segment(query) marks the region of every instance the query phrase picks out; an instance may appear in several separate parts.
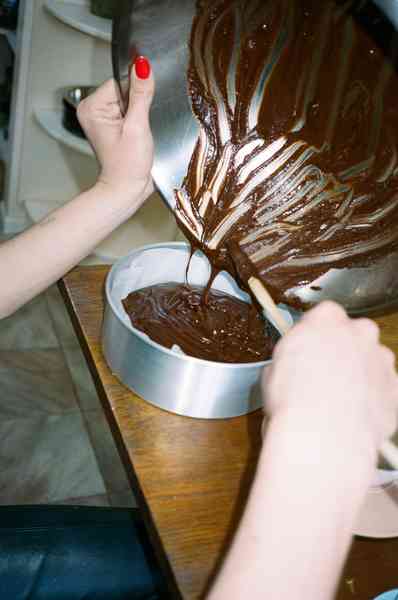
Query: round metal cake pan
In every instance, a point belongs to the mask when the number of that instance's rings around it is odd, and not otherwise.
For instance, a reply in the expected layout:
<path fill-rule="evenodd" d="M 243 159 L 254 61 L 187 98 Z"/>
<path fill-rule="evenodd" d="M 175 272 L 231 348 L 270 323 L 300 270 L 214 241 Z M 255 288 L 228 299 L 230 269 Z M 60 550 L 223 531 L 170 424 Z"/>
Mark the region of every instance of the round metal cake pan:
<path fill-rule="evenodd" d="M 161 346 L 132 326 L 120 301 L 134 290 L 150 285 L 172 281 L 184 282 L 186 268 L 190 254 L 190 247 L 182 241 L 145 246 L 134 251 L 114 264 L 106 280 L 106 304 L 102 339 L 104 356 L 111 370 L 121 382 L 148 402 L 168 411 L 184 416 L 207 419 L 229 418 L 249 413 L 261 407 L 262 403 L 259 382 L 261 372 L 271 361 L 243 364 L 218 363 L 195 358 Z M 191 263 L 188 280 L 190 284 L 206 285 L 209 273 L 209 266 L 204 254 L 196 253 Z M 248 296 L 238 288 L 233 279 L 227 273 L 221 273 L 215 280 L 213 287 L 232 294 L 248 302 Z"/>

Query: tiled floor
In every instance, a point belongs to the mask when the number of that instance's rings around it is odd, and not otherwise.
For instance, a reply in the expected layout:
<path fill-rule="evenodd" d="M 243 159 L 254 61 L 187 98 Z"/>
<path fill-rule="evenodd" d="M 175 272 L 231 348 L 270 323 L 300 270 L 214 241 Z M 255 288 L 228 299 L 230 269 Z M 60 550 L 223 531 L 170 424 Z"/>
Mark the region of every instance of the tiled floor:
<path fill-rule="evenodd" d="M 8 319 L 0 321 L 0 504 L 46 503 L 133 506 L 135 502 L 82 353 L 59 292 L 55 286 Z"/>

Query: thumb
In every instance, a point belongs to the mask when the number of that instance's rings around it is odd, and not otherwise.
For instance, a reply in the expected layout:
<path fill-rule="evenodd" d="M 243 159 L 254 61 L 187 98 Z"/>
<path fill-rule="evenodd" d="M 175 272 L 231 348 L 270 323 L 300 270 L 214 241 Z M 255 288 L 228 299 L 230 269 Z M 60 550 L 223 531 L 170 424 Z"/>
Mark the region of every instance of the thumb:
<path fill-rule="evenodd" d="M 149 111 L 153 99 L 155 88 L 155 83 L 152 69 L 149 61 L 146 57 L 138 56 L 135 61 L 131 73 L 130 84 L 129 105 L 126 117 L 127 121 L 141 122 L 148 120 Z"/>

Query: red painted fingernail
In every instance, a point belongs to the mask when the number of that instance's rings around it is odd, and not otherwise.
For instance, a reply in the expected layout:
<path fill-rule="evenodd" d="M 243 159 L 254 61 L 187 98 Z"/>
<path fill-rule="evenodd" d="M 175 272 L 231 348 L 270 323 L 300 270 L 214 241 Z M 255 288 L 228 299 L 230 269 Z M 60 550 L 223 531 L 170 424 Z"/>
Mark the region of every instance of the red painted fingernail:
<path fill-rule="evenodd" d="M 149 62 L 147 58 L 143 56 L 138 56 L 136 60 L 135 61 L 135 69 L 137 77 L 141 79 L 148 79 L 150 75 L 151 71 L 151 67 Z"/>

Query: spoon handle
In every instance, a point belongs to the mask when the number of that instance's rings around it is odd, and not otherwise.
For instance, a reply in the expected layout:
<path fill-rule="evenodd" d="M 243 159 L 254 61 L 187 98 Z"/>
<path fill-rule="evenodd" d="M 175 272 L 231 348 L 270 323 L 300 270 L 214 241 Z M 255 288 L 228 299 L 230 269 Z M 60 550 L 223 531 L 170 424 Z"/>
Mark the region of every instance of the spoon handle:
<path fill-rule="evenodd" d="M 286 334 L 291 327 L 291 324 L 287 322 L 280 310 L 278 308 L 271 296 L 261 281 L 255 277 L 251 277 L 248 282 L 248 284 L 253 293 L 264 310 L 267 317 L 276 327 L 282 335 Z"/>

